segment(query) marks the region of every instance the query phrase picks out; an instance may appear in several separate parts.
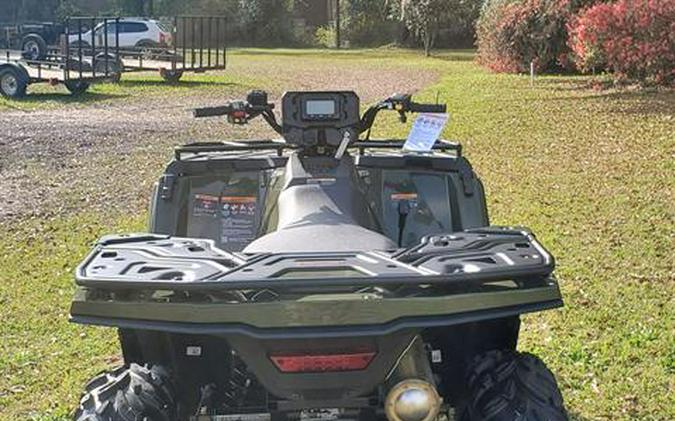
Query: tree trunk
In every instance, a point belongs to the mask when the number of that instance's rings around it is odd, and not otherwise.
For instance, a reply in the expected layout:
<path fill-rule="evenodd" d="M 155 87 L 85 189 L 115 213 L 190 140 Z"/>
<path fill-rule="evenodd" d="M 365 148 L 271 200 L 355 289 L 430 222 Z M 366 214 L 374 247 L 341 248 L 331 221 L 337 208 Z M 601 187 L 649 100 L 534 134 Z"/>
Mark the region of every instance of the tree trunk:
<path fill-rule="evenodd" d="M 423 38 L 423 42 L 424 46 L 425 56 L 428 57 L 430 56 L 431 49 L 433 45 L 433 41 L 434 37 L 432 31 L 427 29 L 424 33 Z"/>

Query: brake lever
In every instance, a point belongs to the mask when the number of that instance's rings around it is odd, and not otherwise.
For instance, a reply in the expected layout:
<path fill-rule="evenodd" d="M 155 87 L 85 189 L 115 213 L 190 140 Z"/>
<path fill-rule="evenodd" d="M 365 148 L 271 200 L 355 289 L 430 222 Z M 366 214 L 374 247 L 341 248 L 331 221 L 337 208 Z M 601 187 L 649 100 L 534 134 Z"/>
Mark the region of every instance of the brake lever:
<path fill-rule="evenodd" d="M 396 94 L 388 98 L 389 108 L 394 110 L 398 112 L 398 120 L 402 123 L 406 123 L 407 119 L 406 112 L 410 112 L 410 105 L 412 100 L 412 96 L 408 94 Z"/>
<path fill-rule="evenodd" d="M 229 123 L 237 125 L 244 125 L 248 123 L 249 117 L 247 109 L 248 105 L 245 101 L 236 101 L 231 103 L 232 111 L 227 115 L 227 119 Z"/>

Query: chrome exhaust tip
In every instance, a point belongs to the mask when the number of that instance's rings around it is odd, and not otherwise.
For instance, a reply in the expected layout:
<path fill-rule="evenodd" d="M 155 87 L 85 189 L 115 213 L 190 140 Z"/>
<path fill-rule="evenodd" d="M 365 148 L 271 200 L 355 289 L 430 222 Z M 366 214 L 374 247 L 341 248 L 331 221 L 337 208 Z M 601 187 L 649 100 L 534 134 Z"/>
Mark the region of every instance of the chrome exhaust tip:
<path fill-rule="evenodd" d="M 395 385 L 389 392 L 385 401 L 385 413 L 389 421 L 435 421 L 439 413 L 442 401 L 435 387 L 427 381 L 415 379 L 406 379 Z"/>

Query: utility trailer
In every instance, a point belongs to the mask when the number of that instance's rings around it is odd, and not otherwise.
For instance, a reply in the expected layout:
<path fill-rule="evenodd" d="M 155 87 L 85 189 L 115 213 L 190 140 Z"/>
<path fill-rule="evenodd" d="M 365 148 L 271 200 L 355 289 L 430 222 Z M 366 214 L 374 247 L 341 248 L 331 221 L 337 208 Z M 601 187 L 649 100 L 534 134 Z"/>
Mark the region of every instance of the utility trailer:
<path fill-rule="evenodd" d="M 93 25 L 95 18 L 85 17 L 78 18 L 82 24 L 87 22 L 94 30 L 82 35 L 82 31 L 77 31 L 81 39 L 74 39 L 74 35 L 68 35 L 69 45 L 80 45 L 84 42 L 87 46 L 89 55 L 100 55 L 103 48 L 113 48 L 115 59 L 113 71 L 120 74 L 131 72 L 157 71 L 166 82 L 177 83 L 185 72 L 201 73 L 211 70 L 226 70 L 226 39 L 227 19 L 221 16 L 177 16 L 172 18 L 156 20 L 143 18 L 106 18 L 100 23 Z M 132 25 L 159 26 L 158 36 L 141 37 L 133 33 Z M 96 44 L 88 40 L 96 38 Z"/>
<path fill-rule="evenodd" d="M 0 94 L 5 97 L 18 99 L 25 95 L 28 85 L 36 83 L 63 84 L 72 94 L 77 95 L 86 91 L 91 84 L 118 79 L 119 75 L 114 64 L 119 61 L 115 49 L 106 42 L 98 45 L 96 39 L 92 36 L 90 45 L 83 42 L 75 43 L 67 42 L 70 38 L 71 28 L 75 26 L 81 29 L 86 27 L 87 23 L 100 24 L 96 21 L 86 22 L 81 18 L 70 18 L 64 26 L 65 34 L 60 36 L 60 46 L 48 50 L 41 58 L 35 59 L 25 51 L 20 51 L 9 49 L 0 52 Z M 82 29 L 77 36 L 82 42 Z M 105 22 L 106 18 L 98 20 Z"/>

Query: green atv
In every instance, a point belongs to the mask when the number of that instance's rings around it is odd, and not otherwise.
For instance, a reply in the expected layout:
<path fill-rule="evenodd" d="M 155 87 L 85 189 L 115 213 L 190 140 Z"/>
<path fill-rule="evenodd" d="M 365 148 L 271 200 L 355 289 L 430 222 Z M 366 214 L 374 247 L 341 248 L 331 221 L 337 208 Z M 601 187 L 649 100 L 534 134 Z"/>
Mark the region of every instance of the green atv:
<path fill-rule="evenodd" d="M 554 376 L 536 356 L 516 351 L 521 314 L 562 306 L 553 258 L 526 228 L 489 227 L 483 187 L 457 143 L 438 140 L 427 153 L 406 153 L 400 140 L 370 140 L 370 130 L 379 111 L 395 110 L 403 121 L 409 112 L 445 113 L 445 105 L 416 104 L 409 95 L 396 95 L 368 108 L 361 117 L 358 96 L 352 92 L 287 92 L 281 100 L 282 120 L 279 124 L 265 92 L 253 90 L 246 99 L 219 107 L 194 110 L 196 118 L 225 115 L 232 124 L 244 124 L 255 117 L 263 117 L 282 139 L 189 144 L 175 149 L 175 156 L 155 186 L 150 209 L 149 233 L 103 237 L 76 271 L 77 291 L 71 307 L 72 322 L 118 328 L 125 365 L 89 381 L 73 418 L 78 421 L 152 420 L 231 421 L 314 420 L 464 421 L 485 420 L 567 420 L 566 410 Z"/>

